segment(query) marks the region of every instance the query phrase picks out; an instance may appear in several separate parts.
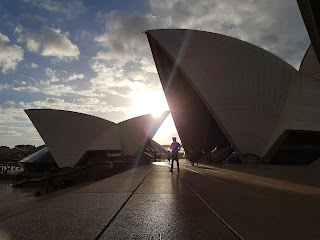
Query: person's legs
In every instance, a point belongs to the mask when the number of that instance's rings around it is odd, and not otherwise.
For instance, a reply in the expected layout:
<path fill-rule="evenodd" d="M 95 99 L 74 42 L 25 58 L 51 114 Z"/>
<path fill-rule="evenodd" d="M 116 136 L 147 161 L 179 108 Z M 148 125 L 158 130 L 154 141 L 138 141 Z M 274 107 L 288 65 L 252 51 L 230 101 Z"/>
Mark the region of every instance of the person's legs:
<path fill-rule="evenodd" d="M 173 171 L 173 165 L 174 159 L 172 157 L 171 162 L 171 167 L 170 171 Z"/>
<path fill-rule="evenodd" d="M 175 160 L 177 161 L 177 166 L 178 172 L 180 172 L 179 167 L 179 159 Z"/>

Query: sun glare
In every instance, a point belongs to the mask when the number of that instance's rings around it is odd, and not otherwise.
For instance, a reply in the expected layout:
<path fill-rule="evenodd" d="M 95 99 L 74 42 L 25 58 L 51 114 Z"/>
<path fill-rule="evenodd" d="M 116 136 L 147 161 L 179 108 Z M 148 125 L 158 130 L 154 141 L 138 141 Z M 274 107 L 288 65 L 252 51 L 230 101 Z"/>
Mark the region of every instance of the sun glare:
<path fill-rule="evenodd" d="M 133 97 L 132 95 L 132 102 L 130 114 L 132 118 L 133 117 L 140 116 L 146 114 L 152 114 L 155 118 L 161 116 L 164 111 L 170 111 L 165 97 L 163 91 L 157 90 L 144 89 L 139 91 L 137 91 Z M 174 123 L 171 113 L 164 121 L 158 130 L 153 139 L 161 144 L 170 144 L 173 136 L 177 137 L 177 141 L 181 142 Z"/>
<path fill-rule="evenodd" d="M 170 144 L 173 136 L 177 138 L 177 141 L 181 143 L 181 141 L 178 134 L 172 117 L 171 114 L 165 119 L 165 120 L 158 130 L 153 139 L 159 143 L 162 144 Z"/>
<path fill-rule="evenodd" d="M 156 111 L 152 112 L 152 115 L 157 118 L 158 117 L 162 116 L 162 115 L 164 111 L 158 110 L 160 111 Z"/>
<path fill-rule="evenodd" d="M 164 111 L 168 111 L 169 109 L 167 102 L 163 93 L 164 92 L 156 91 L 150 91 L 146 92 L 145 90 L 145 92 L 138 94 L 133 97 L 133 102 L 132 106 L 131 115 L 133 117 L 146 114 L 151 114 L 155 117 L 160 117 Z"/>

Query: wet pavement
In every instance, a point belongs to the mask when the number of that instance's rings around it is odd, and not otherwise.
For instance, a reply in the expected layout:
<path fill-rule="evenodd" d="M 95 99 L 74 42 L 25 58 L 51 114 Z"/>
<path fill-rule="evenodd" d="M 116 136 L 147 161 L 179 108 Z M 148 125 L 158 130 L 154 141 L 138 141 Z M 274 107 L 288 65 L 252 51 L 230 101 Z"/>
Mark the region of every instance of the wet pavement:
<path fill-rule="evenodd" d="M 19 206 L 28 202 L 32 201 L 35 197 L 34 192 L 35 194 L 36 188 L 13 188 L 12 185 L 12 180 L 1 180 L 0 183 L 0 221 L 5 220 L 8 216 L 12 215 Z"/>
<path fill-rule="evenodd" d="M 320 189 L 318 184 L 305 184 L 305 178 L 300 184 L 297 175 L 294 181 L 276 178 L 274 169 L 268 175 L 262 167 L 264 174 L 260 174 L 252 170 L 248 171 L 207 166 L 192 167 L 184 160 L 180 160 L 181 172 L 170 172 L 168 163 L 159 163 L 146 166 L 142 166 L 80 188 L 71 189 L 63 194 L 41 197 L 34 208 L 20 213 L 0 222 L 0 239 L 156 239 L 320 239 L 320 233 L 318 226 L 320 215 Z M 308 176 L 305 170 L 300 170 L 301 174 Z M 306 180 L 312 183 L 312 179 Z"/>

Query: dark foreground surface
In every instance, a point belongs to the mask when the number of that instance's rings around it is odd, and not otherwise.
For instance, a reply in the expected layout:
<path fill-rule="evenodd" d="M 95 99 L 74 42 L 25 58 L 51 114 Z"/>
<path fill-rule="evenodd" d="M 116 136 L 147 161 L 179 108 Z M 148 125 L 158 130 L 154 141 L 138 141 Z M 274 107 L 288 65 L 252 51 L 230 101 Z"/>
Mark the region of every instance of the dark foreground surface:
<path fill-rule="evenodd" d="M 29 207 L 0 222 L 0 239 L 183 239 L 320 239 L 319 221 L 320 217 L 320 181 L 319 167 L 303 167 L 259 166 L 260 167 L 234 165 L 218 167 L 203 166 L 192 167 L 185 160 L 181 160 L 181 172 L 177 173 L 176 169 L 170 174 L 167 162 L 145 166 L 141 166 L 83 187 L 71 188 L 67 191 L 34 199 L 33 207 Z"/>

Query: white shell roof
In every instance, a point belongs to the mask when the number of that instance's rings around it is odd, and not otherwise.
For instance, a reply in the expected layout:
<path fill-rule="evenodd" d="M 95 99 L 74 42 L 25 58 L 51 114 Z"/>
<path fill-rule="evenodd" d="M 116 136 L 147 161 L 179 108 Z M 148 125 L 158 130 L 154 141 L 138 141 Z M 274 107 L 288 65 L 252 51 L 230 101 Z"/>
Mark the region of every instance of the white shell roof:
<path fill-rule="evenodd" d="M 54 158 L 60 168 L 73 166 L 77 164 L 86 151 L 91 150 L 121 150 L 122 155 L 134 155 L 144 142 L 142 141 L 147 138 L 152 138 L 164 120 L 168 116 L 169 112 L 164 112 L 160 118 L 153 118 L 151 114 L 137 117 L 117 124 L 104 119 L 89 115 L 80 113 L 60 110 L 44 109 L 30 109 L 25 111 L 31 120 L 43 139 Z"/>
<path fill-rule="evenodd" d="M 302 77 L 304 73 L 313 71 L 312 77 L 319 76 L 319 62 L 315 63 L 313 54 L 308 53 L 300 72 L 296 71 L 292 66 L 276 56 L 264 50 L 249 43 L 230 37 L 214 33 L 192 30 L 161 29 L 146 31 L 152 49 L 161 49 L 176 65 L 183 74 L 187 83 L 191 85 L 202 99 L 232 145 L 234 149 L 241 153 L 255 154 L 260 157 L 264 155 L 285 129 L 311 129 L 306 127 L 316 115 L 320 115 L 315 107 L 320 101 L 319 94 L 307 97 L 307 92 L 320 90 L 320 84 L 306 77 Z M 157 65 L 160 78 L 161 78 L 163 69 L 159 68 L 163 59 L 159 59 L 157 54 L 154 54 L 154 59 Z M 312 129 L 318 130 L 320 123 L 313 122 Z M 308 110 L 308 105 L 313 107 Z"/>

